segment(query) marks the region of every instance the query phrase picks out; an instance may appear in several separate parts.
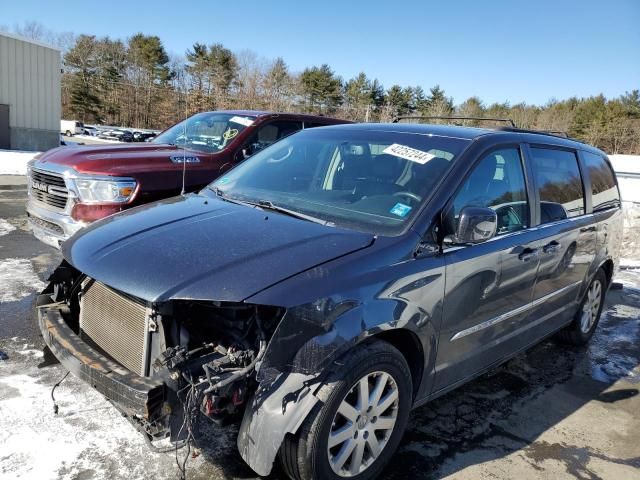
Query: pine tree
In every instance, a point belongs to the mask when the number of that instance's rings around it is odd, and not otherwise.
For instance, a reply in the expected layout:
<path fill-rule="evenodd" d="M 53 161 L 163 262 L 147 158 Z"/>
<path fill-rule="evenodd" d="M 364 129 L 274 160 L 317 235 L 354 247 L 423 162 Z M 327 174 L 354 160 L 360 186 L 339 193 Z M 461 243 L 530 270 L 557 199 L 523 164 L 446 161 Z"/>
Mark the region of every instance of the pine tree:
<path fill-rule="evenodd" d="M 96 93 L 97 57 L 96 40 L 94 36 L 80 35 L 75 44 L 64 56 L 64 64 L 66 72 L 70 76 L 69 87 L 69 105 L 71 112 L 83 122 L 94 121 L 100 121 L 101 102 Z"/>
<path fill-rule="evenodd" d="M 277 57 L 267 71 L 264 77 L 263 86 L 265 93 L 269 99 L 270 108 L 277 110 L 281 110 L 286 102 L 286 98 L 292 95 L 293 87 L 293 79 L 290 74 L 287 65 L 281 57 Z"/>
<path fill-rule="evenodd" d="M 342 85 L 341 79 L 337 77 L 327 64 L 324 64 L 319 67 L 306 68 L 300 76 L 300 80 L 302 91 L 305 96 L 310 109 L 323 113 L 323 110 L 329 113 L 333 112 L 337 106 L 341 103 L 342 97 L 341 89 Z"/>

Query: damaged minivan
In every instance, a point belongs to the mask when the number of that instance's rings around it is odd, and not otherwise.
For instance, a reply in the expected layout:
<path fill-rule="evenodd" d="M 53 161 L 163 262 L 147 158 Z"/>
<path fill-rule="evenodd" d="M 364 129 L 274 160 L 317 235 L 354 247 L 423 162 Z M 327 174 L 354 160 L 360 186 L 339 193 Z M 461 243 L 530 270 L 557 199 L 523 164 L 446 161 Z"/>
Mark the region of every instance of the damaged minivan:
<path fill-rule="evenodd" d="M 621 237 L 620 201 L 616 179 L 605 153 L 577 141 L 533 131 L 402 124 L 364 124 L 333 126 L 301 131 L 268 147 L 200 191 L 135 208 L 95 223 L 62 245 L 64 260 L 38 299 L 37 317 L 46 344 L 65 367 L 106 396 L 152 444 L 167 437 L 178 446 L 193 441 L 192 425 L 210 422 L 210 429 L 234 420 L 240 423 L 237 444 L 242 457 L 259 475 L 268 475 L 278 457 L 286 474 L 295 479 L 372 478 L 378 476 L 401 441 L 411 409 L 448 392 L 554 333 L 565 342 L 584 345 L 593 335 L 617 264 Z"/>

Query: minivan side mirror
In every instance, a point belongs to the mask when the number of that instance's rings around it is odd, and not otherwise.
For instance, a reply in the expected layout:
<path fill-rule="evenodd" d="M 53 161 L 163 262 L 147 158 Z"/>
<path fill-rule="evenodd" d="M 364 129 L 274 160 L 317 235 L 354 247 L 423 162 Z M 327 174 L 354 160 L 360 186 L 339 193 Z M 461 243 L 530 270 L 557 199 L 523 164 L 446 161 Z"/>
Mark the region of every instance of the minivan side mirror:
<path fill-rule="evenodd" d="M 484 207 L 465 207 L 460 211 L 458 226 L 453 239 L 454 243 L 459 244 L 475 244 L 484 242 L 494 237 L 497 229 L 497 216 L 495 211 L 490 208 Z"/>

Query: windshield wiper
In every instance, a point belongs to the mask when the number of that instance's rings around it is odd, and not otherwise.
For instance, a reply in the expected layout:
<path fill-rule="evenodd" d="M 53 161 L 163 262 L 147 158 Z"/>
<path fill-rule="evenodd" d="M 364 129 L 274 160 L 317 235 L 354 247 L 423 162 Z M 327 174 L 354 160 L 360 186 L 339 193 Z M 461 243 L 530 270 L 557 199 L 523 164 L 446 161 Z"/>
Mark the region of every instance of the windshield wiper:
<path fill-rule="evenodd" d="M 326 221 L 319 218 L 308 215 L 273 204 L 270 200 L 261 200 L 256 202 L 248 201 L 244 201 L 227 195 L 225 191 L 216 186 L 211 186 L 210 189 L 221 199 L 228 202 L 262 209 L 274 211 L 293 217 L 312 222 L 327 226 L 335 226 L 333 222 Z"/>
<path fill-rule="evenodd" d="M 230 203 L 252 207 L 253 209 L 257 204 L 250 202 L 243 201 L 233 197 L 228 196 L 225 191 L 216 186 L 210 186 L 209 189 L 213 191 L 216 195 L 219 198 Z"/>
<path fill-rule="evenodd" d="M 308 215 L 273 204 L 270 200 L 259 200 L 255 205 L 263 209 L 275 211 L 293 217 L 312 222 L 327 226 L 333 226 L 336 225 L 332 222 L 326 221 L 319 218 Z"/>

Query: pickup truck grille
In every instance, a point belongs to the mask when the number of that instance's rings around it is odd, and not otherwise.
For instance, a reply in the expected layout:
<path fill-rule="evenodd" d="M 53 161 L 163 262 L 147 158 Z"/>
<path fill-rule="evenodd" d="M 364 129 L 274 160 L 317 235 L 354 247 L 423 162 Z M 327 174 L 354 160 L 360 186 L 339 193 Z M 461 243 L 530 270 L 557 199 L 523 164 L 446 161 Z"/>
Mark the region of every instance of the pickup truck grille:
<path fill-rule="evenodd" d="M 88 336 L 93 343 L 116 361 L 132 371 L 142 376 L 146 376 L 148 363 L 147 356 L 149 340 L 149 314 L 146 305 L 129 298 L 94 280 L 89 280 L 85 285 L 85 289 L 80 302 L 80 327 L 82 334 Z"/>
<path fill-rule="evenodd" d="M 42 171 L 37 169 L 31 169 L 29 184 L 29 192 L 33 199 L 59 210 L 64 210 L 66 206 L 69 195 L 69 191 L 66 186 L 63 176 L 49 172 Z"/>

